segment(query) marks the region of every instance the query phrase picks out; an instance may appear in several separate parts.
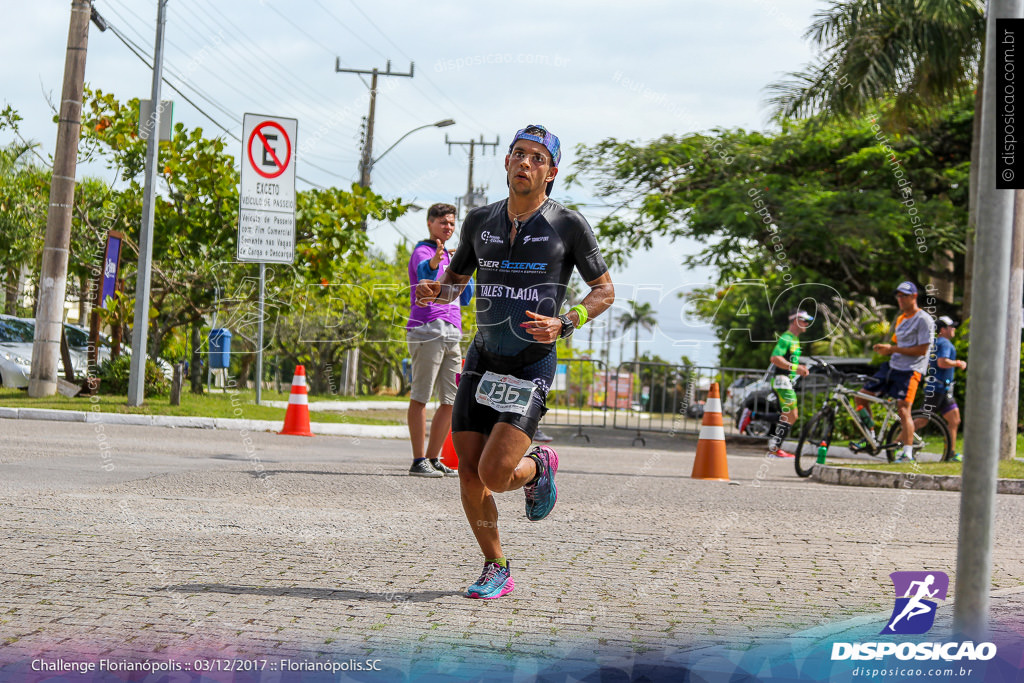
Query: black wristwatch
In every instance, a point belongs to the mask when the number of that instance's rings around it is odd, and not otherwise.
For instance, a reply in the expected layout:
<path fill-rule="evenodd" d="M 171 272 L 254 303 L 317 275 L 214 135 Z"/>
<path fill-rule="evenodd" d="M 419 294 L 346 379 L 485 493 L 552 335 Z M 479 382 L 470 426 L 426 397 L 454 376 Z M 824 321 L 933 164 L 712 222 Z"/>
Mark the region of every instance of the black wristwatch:
<path fill-rule="evenodd" d="M 558 318 L 562 324 L 559 334 L 559 338 L 566 338 L 572 335 L 576 328 L 568 315 L 560 315 Z"/>

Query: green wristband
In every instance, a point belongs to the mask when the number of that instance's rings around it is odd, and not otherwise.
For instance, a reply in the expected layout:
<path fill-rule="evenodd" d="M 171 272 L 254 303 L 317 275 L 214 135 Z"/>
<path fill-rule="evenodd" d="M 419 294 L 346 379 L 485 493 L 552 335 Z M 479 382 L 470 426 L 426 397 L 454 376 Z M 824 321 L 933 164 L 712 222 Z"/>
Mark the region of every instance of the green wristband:
<path fill-rule="evenodd" d="M 585 324 L 588 319 L 588 315 L 587 310 L 582 304 L 578 304 L 572 307 L 569 311 L 576 311 L 578 315 L 579 319 L 579 323 L 576 328 L 581 328 Z"/>

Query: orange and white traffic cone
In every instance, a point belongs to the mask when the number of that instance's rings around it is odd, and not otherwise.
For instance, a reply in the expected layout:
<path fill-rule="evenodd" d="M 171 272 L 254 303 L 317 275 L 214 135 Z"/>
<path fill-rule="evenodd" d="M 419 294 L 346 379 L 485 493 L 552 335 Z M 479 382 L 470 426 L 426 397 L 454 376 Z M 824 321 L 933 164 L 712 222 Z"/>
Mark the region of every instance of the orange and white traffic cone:
<path fill-rule="evenodd" d="M 295 369 L 289 400 L 283 427 L 279 434 L 286 435 L 313 436 L 310 427 L 310 421 L 308 405 L 308 396 L 304 366 L 298 365 Z"/>
<path fill-rule="evenodd" d="M 718 383 L 712 383 L 704 407 L 703 419 L 697 446 L 696 457 L 690 478 L 723 481 L 729 481 L 721 404 Z"/>
<path fill-rule="evenodd" d="M 457 453 L 454 446 L 451 430 L 450 430 L 443 445 L 440 459 L 442 463 L 453 470 L 457 470 L 459 461 Z M 461 373 L 457 373 L 455 377 L 456 388 L 460 384 Z M 465 358 L 462 361 L 462 368 L 465 364 Z"/>
<path fill-rule="evenodd" d="M 441 455 L 441 462 L 448 467 L 454 470 L 457 470 L 459 461 L 458 456 L 454 447 L 452 434 L 450 430 L 443 445 Z"/>

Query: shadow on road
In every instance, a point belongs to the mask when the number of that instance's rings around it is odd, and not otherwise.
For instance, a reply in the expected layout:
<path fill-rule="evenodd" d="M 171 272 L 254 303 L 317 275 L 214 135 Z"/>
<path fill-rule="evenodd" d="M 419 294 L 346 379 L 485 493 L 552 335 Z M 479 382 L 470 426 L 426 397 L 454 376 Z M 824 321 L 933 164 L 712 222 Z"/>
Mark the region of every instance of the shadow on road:
<path fill-rule="evenodd" d="M 232 595 L 255 595 L 273 597 L 287 597 L 320 600 L 360 600 L 390 603 L 413 602 L 431 602 L 443 597 L 463 595 L 458 591 L 362 591 L 347 589 L 314 588 L 302 587 L 246 586 L 217 584 L 185 584 L 176 586 L 154 587 L 153 591 L 168 592 L 201 593 L 220 593 Z"/>

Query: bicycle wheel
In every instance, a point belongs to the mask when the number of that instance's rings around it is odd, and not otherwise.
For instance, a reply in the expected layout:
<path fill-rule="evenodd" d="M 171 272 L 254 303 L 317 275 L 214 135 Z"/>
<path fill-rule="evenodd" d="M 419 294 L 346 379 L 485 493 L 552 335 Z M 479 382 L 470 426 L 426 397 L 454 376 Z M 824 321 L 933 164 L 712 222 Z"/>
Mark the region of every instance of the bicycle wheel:
<path fill-rule="evenodd" d="M 826 409 L 821 411 L 812 417 L 801 432 L 795 454 L 794 462 L 796 473 L 801 477 L 809 477 L 816 462 L 818 448 L 823 441 L 830 445 L 834 424 L 834 416 L 832 411 Z"/>
<path fill-rule="evenodd" d="M 915 423 L 913 450 L 915 460 L 922 462 L 937 462 L 949 460 L 953 454 L 953 446 L 949 431 L 944 420 L 933 412 L 921 410 L 914 410 L 911 415 Z M 889 428 L 885 438 L 885 444 L 898 443 L 900 437 L 901 423 L 898 421 Z M 885 450 L 889 461 L 893 462 L 899 454 L 899 449 L 894 447 Z"/>

